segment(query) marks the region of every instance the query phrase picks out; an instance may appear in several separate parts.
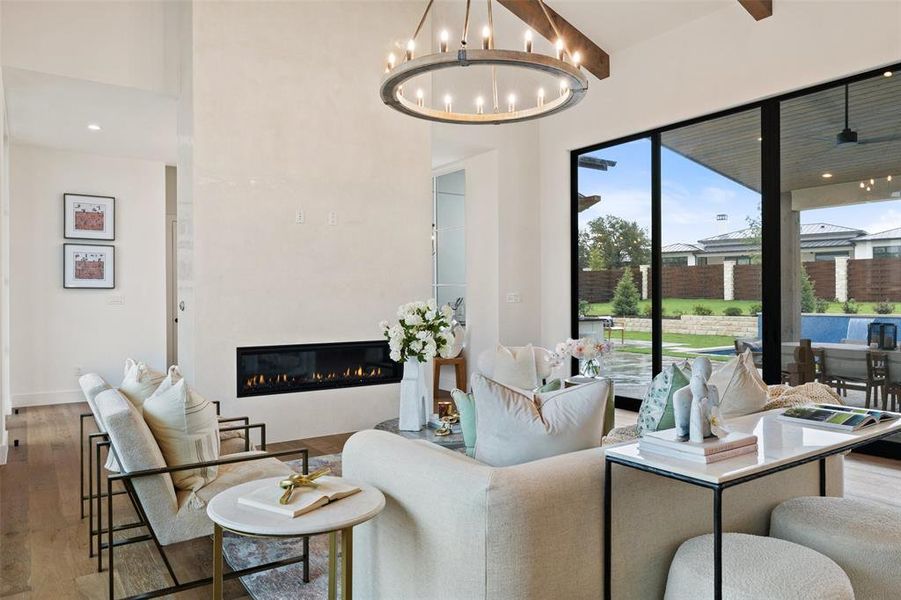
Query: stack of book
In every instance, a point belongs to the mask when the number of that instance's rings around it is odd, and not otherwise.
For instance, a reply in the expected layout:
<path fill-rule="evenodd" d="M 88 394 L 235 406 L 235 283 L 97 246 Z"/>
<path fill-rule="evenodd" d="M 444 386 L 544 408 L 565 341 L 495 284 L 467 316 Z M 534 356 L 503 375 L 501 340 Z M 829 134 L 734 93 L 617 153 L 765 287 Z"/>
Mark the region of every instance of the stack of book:
<path fill-rule="evenodd" d="M 688 441 L 682 442 L 677 440 L 675 428 L 649 433 L 642 437 L 639 442 L 639 448 L 642 452 L 696 463 L 707 464 L 713 463 L 743 455 L 757 453 L 757 435 L 737 432 L 729 432 L 724 438 L 709 438 L 700 443 Z"/>

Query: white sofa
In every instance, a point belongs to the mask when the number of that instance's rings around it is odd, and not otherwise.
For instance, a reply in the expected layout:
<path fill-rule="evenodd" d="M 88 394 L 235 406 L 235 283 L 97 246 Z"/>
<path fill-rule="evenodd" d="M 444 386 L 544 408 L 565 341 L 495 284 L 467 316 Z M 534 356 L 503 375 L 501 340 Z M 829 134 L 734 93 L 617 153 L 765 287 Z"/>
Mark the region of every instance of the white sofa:
<path fill-rule="evenodd" d="M 365 430 L 350 437 L 343 451 L 344 476 L 374 485 L 384 492 L 388 502 L 381 516 L 355 529 L 354 593 L 359 599 L 530 600 L 601 598 L 603 586 L 603 529 L 604 449 L 598 448 L 562 455 L 517 466 L 494 468 L 427 442 L 409 440 L 387 432 Z M 614 465 L 612 595 L 616 600 L 662 599 L 670 562 L 682 541 L 711 531 L 712 497 L 711 491 Z M 787 498 L 818 493 L 818 465 L 813 463 L 728 489 L 724 494 L 724 530 L 767 535 L 771 510 Z M 828 494 L 842 495 L 842 457 L 828 458 Z"/>

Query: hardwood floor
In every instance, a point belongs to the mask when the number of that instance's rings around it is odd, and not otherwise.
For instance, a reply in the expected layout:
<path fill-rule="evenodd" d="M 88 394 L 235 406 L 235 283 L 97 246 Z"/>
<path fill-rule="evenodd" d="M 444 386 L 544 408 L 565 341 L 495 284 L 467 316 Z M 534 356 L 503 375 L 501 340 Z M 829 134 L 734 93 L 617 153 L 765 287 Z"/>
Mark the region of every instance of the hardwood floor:
<path fill-rule="evenodd" d="M 88 409 L 84 403 L 23 409 L 8 420 L 10 441 L 19 439 L 19 447 L 10 449 L 7 465 L 0 467 L 0 599 L 106 598 L 107 573 L 96 573 L 96 559 L 88 559 L 86 521 L 81 519 L 78 504 L 79 488 L 78 415 Z M 901 508 L 901 499 L 895 491 L 901 488 L 901 462 L 860 455 L 851 455 L 846 462 L 846 495 Z M 163 566 L 151 543 L 140 543 L 116 549 L 118 597 L 169 585 Z M 211 542 L 205 538 L 168 547 L 167 551 L 179 577 L 194 579 L 211 573 Z M 341 434 L 270 445 L 272 450 L 306 446 L 312 456 L 339 452 L 350 434 Z M 248 598 L 239 583 L 233 581 L 226 584 L 226 598 Z M 124 498 L 117 497 L 116 511 L 123 523 L 133 515 Z M 635 413 L 617 409 L 617 426 L 635 423 Z M 208 598 L 210 593 L 207 587 L 180 594 L 177 598 Z"/>

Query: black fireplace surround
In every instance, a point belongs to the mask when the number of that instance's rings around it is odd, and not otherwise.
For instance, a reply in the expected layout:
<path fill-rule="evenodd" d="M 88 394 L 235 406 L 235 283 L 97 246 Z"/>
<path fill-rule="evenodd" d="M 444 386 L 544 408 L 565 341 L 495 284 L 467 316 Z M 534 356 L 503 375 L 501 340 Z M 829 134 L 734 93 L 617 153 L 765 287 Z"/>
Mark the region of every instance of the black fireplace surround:
<path fill-rule="evenodd" d="M 402 366 L 390 359 L 387 341 L 363 341 L 309 344 L 249 347 L 237 348 L 237 396 L 241 397 L 310 391 L 315 390 L 395 383 L 402 379 Z"/>

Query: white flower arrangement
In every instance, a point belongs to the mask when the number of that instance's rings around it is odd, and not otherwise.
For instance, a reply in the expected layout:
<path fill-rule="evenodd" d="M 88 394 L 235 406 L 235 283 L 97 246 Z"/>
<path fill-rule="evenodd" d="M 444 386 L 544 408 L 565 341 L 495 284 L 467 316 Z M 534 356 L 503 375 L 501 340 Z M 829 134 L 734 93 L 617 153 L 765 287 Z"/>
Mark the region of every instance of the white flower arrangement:
<path fill-rule="evenodd" d="M 589 337 L 585 337 L 578 339 L 569 339 L 563 342 L 558 343 L 555 348 L 555 358 L 561 362 L 566 358 L 570 357 L 580 360 L 593 360 L 604 356 L 612 351 L 612 343 L 604 341 L 598 341 Z"/>
<path fill-rule="evenodd" d="M 454 338 L 451 328 L 451 320 L 453 316 L 453 309 L 448 305 L 438 307 L 434 298 L 426 302 L 418 301 L 399 306 L 397 313 L 398 320 L 392 323 L 381 321 L 380 327 L 389 344 L 390 358 L 397 362 L 404 362 L 408 360 L 415 360 L 419 362 L 426 362 L 438 356 L 447 357 L 452 353 Z"/>

